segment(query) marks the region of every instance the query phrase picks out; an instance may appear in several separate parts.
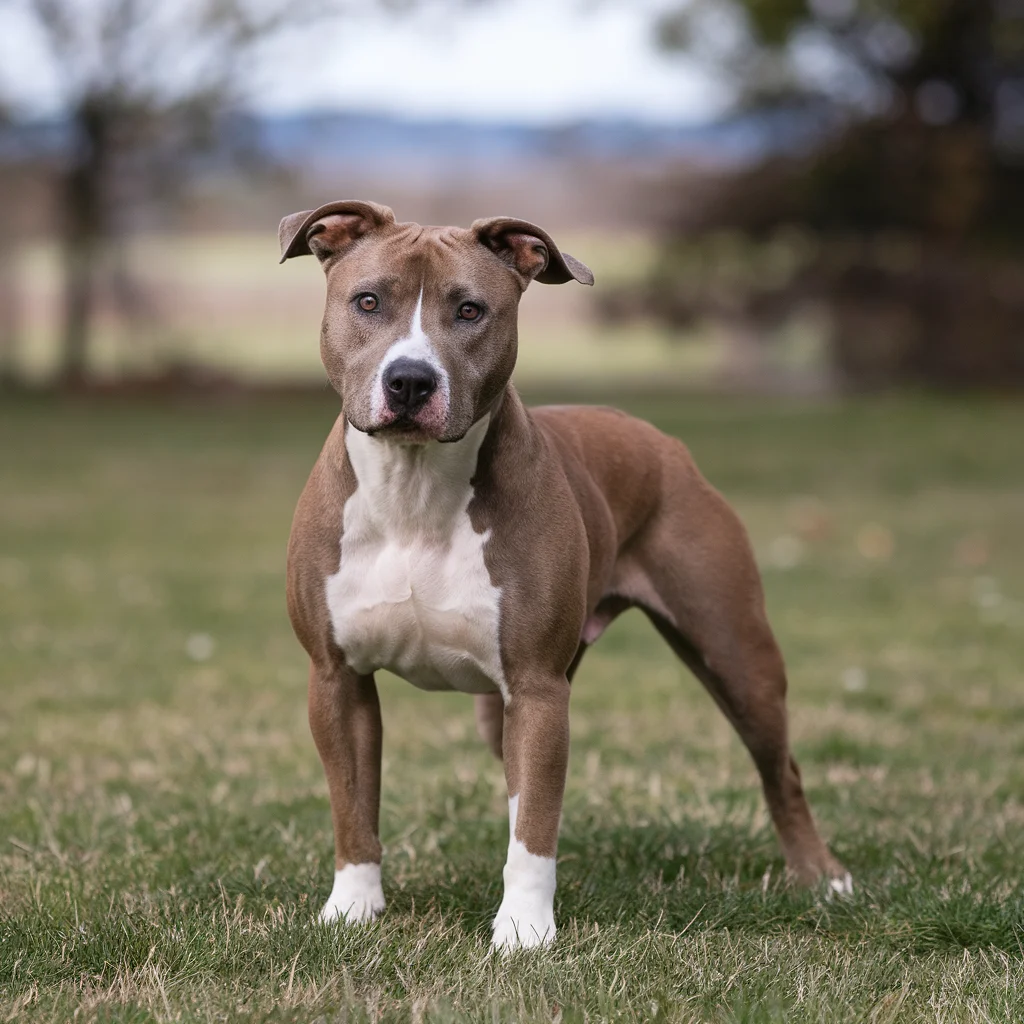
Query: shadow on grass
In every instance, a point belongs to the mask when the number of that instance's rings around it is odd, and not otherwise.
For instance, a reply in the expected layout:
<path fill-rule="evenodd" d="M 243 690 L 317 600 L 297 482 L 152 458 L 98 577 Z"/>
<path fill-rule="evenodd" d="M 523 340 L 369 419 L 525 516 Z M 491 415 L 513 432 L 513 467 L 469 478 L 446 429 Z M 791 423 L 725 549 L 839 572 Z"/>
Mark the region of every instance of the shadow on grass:
<path fill-rule="evenodd" d="M 1024 946 L 1024 887 L 1014 869 L 1016 852 L 997 836 L 969 860 L 959 852 L 922 849 L 919 842 L 865 832 L 849 837 L 836 851 L 855 875 L 854 897 L 829 900 L 824 889 L 809 891 L 788 885 L 772 829 L 753 826 L 741 807 L 736 822 L 656 821 L 621 826 L 578 814 L 568 815 L 560 843 L 556 916 L 562 927 L 574 922 L 581 934 L 614 929 L 627 939 L 648 934 L 739 932 L 752 935 L 825 936 L 849 945 L 868 941 L 911 954 L 997 948 L 1017 957 Z M 91 812 L 57 828 L 64 841 L 63 860 L 54 859 L 26 820 L 20 836 L 36 851 L 25 868 L 41 881 L 39 897 L 21 909 L 30 919 L 42 913 L 55 933 L 70 928 L 76 917 L 118 927 L 112 908 L 151 907 L 167 925 L 181 916 L 231 913 L 240 904 L 249 913 L 312 921 L 329 892 L 333 867 L 326 801 L 313 796 L 252 807 L 249 813 L 197 799 L 193 793 L 140 812 L 129 834 L 115 818 L 87 835 Z M 389 921 L 403 933 L 411 922 L 431 915 L 484 942 L 500 900 L 507 825 L 484 809 L 482 796 L 470 794 L 454 817 L 441 811 L 399 835 L 386 821 L 384 879 Z"/>
<path fill-rule="evenodd" d="M 25 957 L 24 969 L 37 981 L 108 980 L 120 969 L 141 970 L 157 948 L 168 975 L 248 978 L 265 958 L 287 965 L 301 956 L 305 974 L 315 978 L 353 961 L 397 996 L 406 990 L 406 968 L 415 960 L 415 980 L 429 980 L 434 959 L 486 951 L 492 917 L 500 901 L 506 829 L 496 818 L 454 822 L 429 850 L 396 840 L 387 851 L 384 871 L 388 910 L 374 927 L 337 932 L 311 927 L 329 888 L 332 865 L 321 801 L 311 799 L 257 810 L 257 817 L 193 805 L 180 826 L 140 842 L 144 828 L 127 847 L 109 846 L 101 859 L 53 861 L 43 852 L 32 870 L 40 885 L 31 905 L 0 919 L 0 935 Z M 1024 887 L 1005 878 L 1005 862 L 969 865 L 924 853 L 902 842 L 875 849 L 869 836 L 842 853 L 855 873 L 857 886 L 853 898 L 830 900 L 823 894 L 787 886 L 771 832 L 766 828 L 663 822 L 608 827 L 585 819 L 566 825 L 561 846 L 556 916 L 562 931 L 599 951 L 650 937 L 719 935 L 777 939 L 780 948 L 812 938 L 833 949 L 885 948 L 898 955 L 956 954 L 963 950 L 1001 950 L 1016 959 L 1024 942 Z M 266 866 L 254 871 L 255 851 Z"/>
<path fill-rule="evenodd" d="M 731 931 L 762 935 L 821 935 L 855 944 L 867 939 L 908 953 L 923 954 L 957 950 L 998 949 L 1018 955 L 1024 943 L 1024 886 L 984 874 L 974 877 L 966 865 L 952 869 L 947 858 L 923 856 L 911 847 L 869 851 L 865 849 L 844 851 L 855 873 L 863 856 L 864 863 L 886 860 L 890 868 L 856 875 L 856 892 L 851 898 L 831 898 L 824 887 L 810 891 L 788 883 L 772 832 L 726 827 L 660 824 L 565 831 L 561 842 L 556 917 L 563 925 L 574 920 L 582 932 L 614 928 L 629 938 L 653 932 Z M 500 902 L 505 837 L 500 829 L 478 828 L 467 839 L 472 852 L 439 850 L 430 864 L 421 864 L 415 876 L 394 884 L 385 863 L 385 887 L 390 913 L 403 916 L 435 912 L 447 921 L 461 920 L 466 930 L 489 937 L 490 922 Z"/>

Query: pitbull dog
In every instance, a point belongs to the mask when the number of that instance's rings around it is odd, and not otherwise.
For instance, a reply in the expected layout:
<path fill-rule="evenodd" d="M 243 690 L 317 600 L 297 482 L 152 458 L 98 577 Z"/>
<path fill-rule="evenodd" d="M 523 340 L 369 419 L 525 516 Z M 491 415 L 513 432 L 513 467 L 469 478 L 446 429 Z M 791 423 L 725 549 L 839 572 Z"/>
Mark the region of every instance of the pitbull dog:
<path fill-rule="evenodd" d="M 517 305 L 529 282 L 593 284 L 593 274 L 535 225 L 506 217 L 477 220 L 469 229 L 397 223 L 391 209 L 369 202 L 339 201 L 286 217 L 279 226 L 282 260 L 313 253 L 326 272 L 327 292 L 320 342 L 322 360 L 342 408 L 298 503 L 288 550 L 288 608 L 295 632 L 310 658 L 309 721 L 329 786 L 335 845 L 335 884 L 321 915 L 324 921 L 367 922 L 384 910 L 378 830 L 382 731 L 374 671 L 386 668 L 424 690 L 453 689 L 475 695 L 478 730 L 503 765 L 508 787 L 510 832 L 502 903 L 493 922 L 493 949 L 538 946 L 553 941 L 556 850 L 568 756 L 570 680 L 587 648 L 624 609 L 638 606 L 715 699 L 753 756 L 790 873 L 799 881 L 848 891 L 851 879 L 818 835 L 788 743 L 784 665 L 766 617 L 761 582 L 744 529 L 724 499 L 703 479 L 683 444 L 618 411 L 592 407 L 525 408 L 510 379 L 517 359 Z"/>

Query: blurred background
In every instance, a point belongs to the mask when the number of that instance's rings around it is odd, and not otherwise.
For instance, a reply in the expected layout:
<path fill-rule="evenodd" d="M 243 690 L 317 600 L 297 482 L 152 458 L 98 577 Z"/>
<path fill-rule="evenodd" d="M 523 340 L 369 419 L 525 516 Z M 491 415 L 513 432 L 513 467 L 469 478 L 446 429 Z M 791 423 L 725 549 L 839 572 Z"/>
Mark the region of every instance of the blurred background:
<path fill-rule="evenodd" d="M 333 1009 L 365 1003 L 367 1020 L 414 1020 L 553 1020 L 575 1002 L 590 1020 L 1024 1020 L 1018 968 L 1024 917 L 1024 456 L 1024 0 L 7 0 L 0 0 L 0 963 L 0 1016 L 13 1020 L 282 1020 L 281 1000 L 327 1019 Z M 683 439 L 747 524 L 790 677 L 792 740 L 820 826 L 855 877 L 857 898 L 828 905 L 789 890 L 751 764 L 724 717 L 636 611 L 621 617 L 584 661 L 575 682 L 557 914 L 578 967 L 480 968 L 499 885 L 508 811 L 502 770 L 475 736 L 471 702 L 462 694 L 427 694 L 379 672 L 386 735 L 381 825 L 388 901 L 383 959 L 375 929 L 310 939 L 307 920 L 326 895 L 333 863 L 326 787 L 305 719 L 306 661 L 284 613 L 285 549 L 293 507 L 339 407 L 318 360 L 324 277 L 312 259 L 277 265 L 280 217 L 340 198 L 378 200 L 407 221 L 462 224 L 501 213 L 536 221 L 596 272 L 596 288 L 532 286 L 523 298 L 517 383 L 529 400 L 600 401 L 624 407 Z"/>
<path fill-rule="evenodd" d="M 274 230 L 281 215 L 337 198 L 372 198 L 394 207 L 400 219 L 467 224 L 478 216 L 505 212 L 539 222 L 597 271 L 598 289 L 534 289 L 526 303 L 521 381 L 587 382 L 596 377 L 658 390 L 707 387 L 789 393 L 823 393 L 911 386 L 1009 388 L 1024 384 L 1024 190 L 1024 5 L 1013 0 L 601 0 L 188 0 L 169 6 L 130 0 L 1 0 L 0 5 L 0 379 L 6 387 L 217 389 L 302 386 L 322 380 L 315 343 L 322 283 L 310 265 L 277 266 Z"/>

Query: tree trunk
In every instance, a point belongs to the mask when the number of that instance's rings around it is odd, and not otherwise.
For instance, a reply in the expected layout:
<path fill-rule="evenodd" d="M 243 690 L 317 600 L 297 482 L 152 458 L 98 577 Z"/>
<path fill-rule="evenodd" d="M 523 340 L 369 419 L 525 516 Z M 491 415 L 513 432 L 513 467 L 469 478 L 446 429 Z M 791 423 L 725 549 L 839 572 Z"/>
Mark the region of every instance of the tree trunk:
<path fill-rule="evenodd" d="M 17 357 L 19 344 L 20 322 L 15 257 L 16 249 L 10 240 L 8 219 L 0 214 L 0 388 L 13 386 L 18 383 Z"/>
<path fill-rule="evenodd" d="M 102 100 L 85 101 L 75 114 L 74 123 L 76 136 L 71 163 L 61 183 L 64 286 L 59 377 L 66 386 L 81 385 L 89 376 L 89 352 L 96 308 L 98 266 L 110 228 L 105 194 L 111 165 L 111 112 Z"/>
<path fill-rule="evenodd" d="M 94 307 L 94 295 L 95 283 L 93 272 L 94 246 L 83 241 L 78 243 L 69 239 L 65 242 L 64 265 L 64 289 L 60 376 L 63 383 L 70 386 L 82 384 L 88 376 L 88 353 Z"/>

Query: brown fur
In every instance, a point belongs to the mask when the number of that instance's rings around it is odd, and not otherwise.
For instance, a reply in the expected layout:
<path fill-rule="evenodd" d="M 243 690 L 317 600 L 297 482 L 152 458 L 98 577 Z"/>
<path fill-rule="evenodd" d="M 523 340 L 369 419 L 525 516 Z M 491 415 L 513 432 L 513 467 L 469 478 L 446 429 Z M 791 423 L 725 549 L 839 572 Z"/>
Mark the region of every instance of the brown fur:
<path fill-rule="evenodd" d="M 363 321 L 351 309 L 350 297 L 369 280 L 384 288 L 399 323 L 425 289 L 442 295 L 427 327 L 457 369 L 450 420 L 436 438 L 458 438 L 485 413 L 492 419 L 479 452 L 469 513 L 475 532 L 491 531 L 484 555 L 491 582 L 501 590 L 500 655 L 510 700 L 493 693 L 476 697 L 478 727 L 494 753 L 503 759 L 510 795 L 520 795 L 516 836 L 532 854 L 555 856 L 568 753 L 569 682 L 589 642 L 623 609 L 639 606 L 710 692 L 752 754 L 789 868 L 805 884 L 845 874 L 816 831 L 788 745 L 783 662 L 766 619 L 761 583 L 744 529 L 725 501 L 701 476 L 683 444 L 616 410 L 582 407 L 525 408 L 509 380 L 516 353 L 515 304 L 529 280 L 588 280 L 586 267 L 558 251 L 540 228 L 505 218 L 477 222 L 470 230 L 397 225 L 389 210 L 372 204 L 339 203 L 282 222 L 283 253 L 315 252 L 326 267 L 329 290 L 321 345 L 329 376 L 342 398 L 342 410 L 298 504 L 289 548 L 288 607 L 296 633 L 311 658 L 310 723 L 330 787 L 337 866 L 379 860 L 380 714 L 373 677 L 354 674 L 333 640 L 323 581 L 338 568 L 342 511 L 356 484 L 344 442 L 345 423 L 364 424 L 368 408 L 363 395 L 372 366 L 396 336 L 390 320 Z M 444 298 L 487 297 L 488 321 L 471 331 L 446 324 Z"/>

